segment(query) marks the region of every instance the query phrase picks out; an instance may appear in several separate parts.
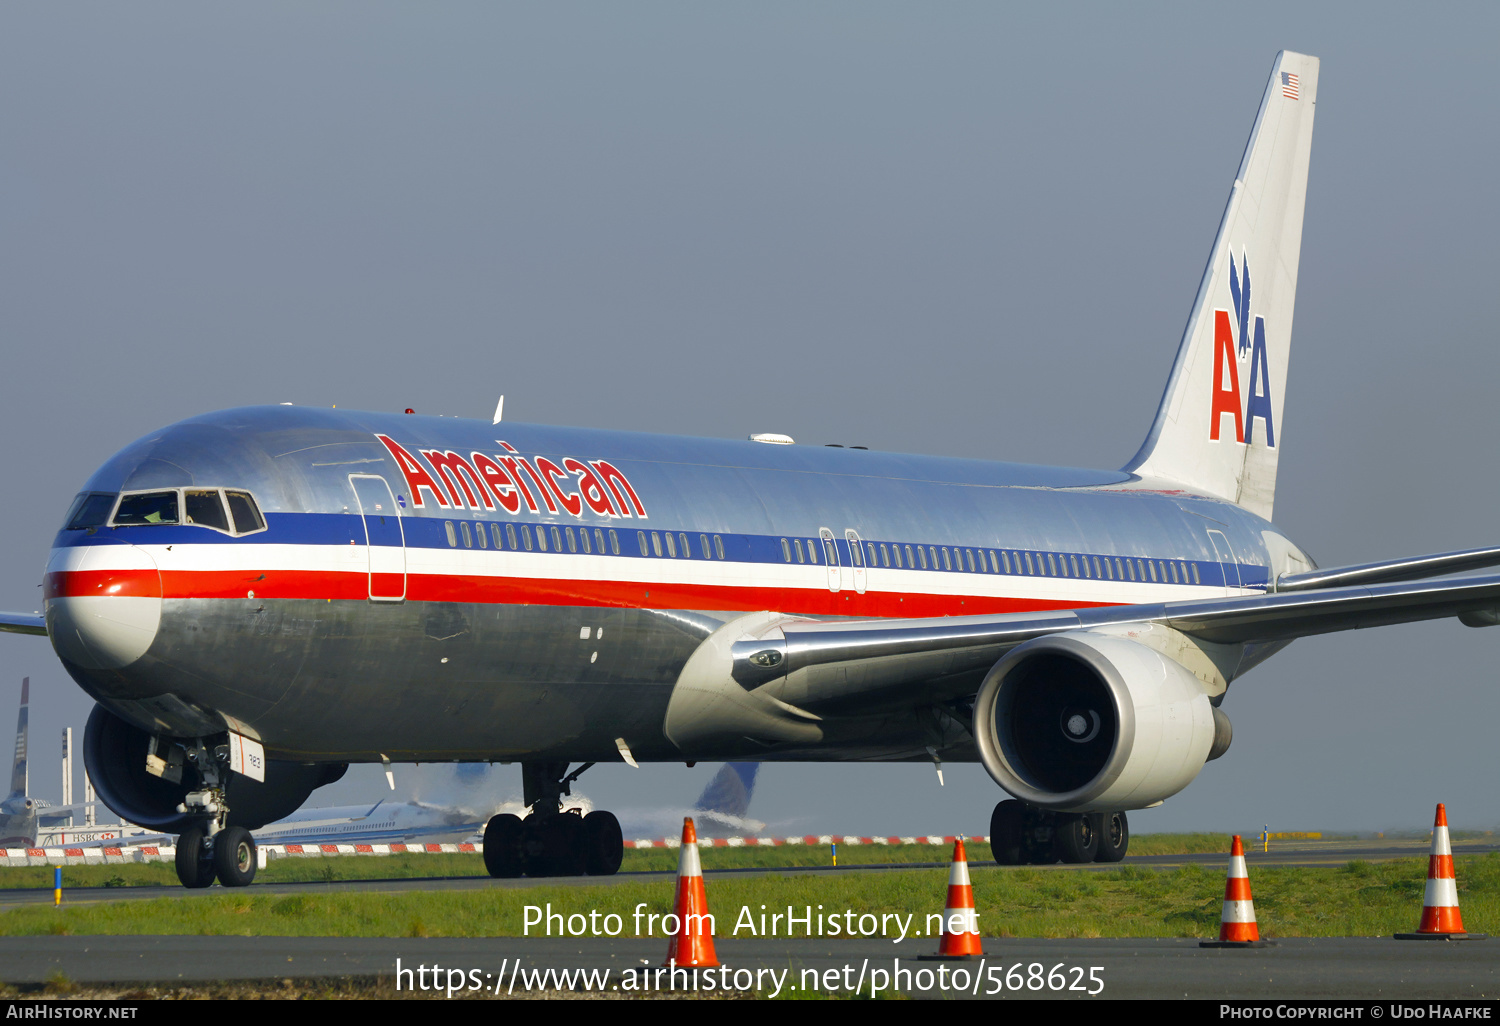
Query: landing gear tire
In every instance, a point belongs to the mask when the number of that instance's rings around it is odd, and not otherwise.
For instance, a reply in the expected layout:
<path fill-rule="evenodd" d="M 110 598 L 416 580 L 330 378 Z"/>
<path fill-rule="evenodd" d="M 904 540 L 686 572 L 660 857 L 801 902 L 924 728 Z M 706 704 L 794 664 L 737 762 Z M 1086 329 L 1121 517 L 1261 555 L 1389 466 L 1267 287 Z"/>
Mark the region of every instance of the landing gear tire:
<path fill-rule="evenodd" d="M 512 813 L 493 816 L 488 822 L 484 832 L 484 862 L 489 875 L 496 878 L 519 878 L 526 869 L 525 851 L 523 846 L 524 822 Z"/>
<path fill-rule="evenodd" d="M 992 812 L 990 827 L 992 853 L 998 865 L 1019 865 L 1024 863 L 1025 857 L 1023 842 L 1024 828 L 1022 803 L 1013 798 L 998 803 Z"/>
<path fill-rule="evenodd" d="M 212 852 L 205 830 L 198 826 L 191 826 L 179 837 L 176 845 L 175 864 L 178 877 L 183 886 L 192 889 L 208 888 L 214 882 L 215 870 Z"/>
<path fill-rule="evenodd" d="M 1100 847 L 1100 820 L 1095 814 L 1059 814 L 1054 830 L 1056 853 L 1062 862 L 1071 864 L 1092 863 L 1098 858 Z"/>
<path fill-rule="evenodd" d="M 525 859 L 526 875 L 533 877 L 566 876 L 580 876 L 585 874 L 584 828 L 582 817 L 575 813 L 560 813 L 544 817 L 534 814 L 524 821 L 523 846 Z"/>
<path fill-rule="evenodd" d="M 248 830 L 242 827 L 230 826 L 219 832 L 215 838 L 212 860 L 214 870 L 220 883 L 226 887 L 241 887 L 249 885 L 254 879 L 257 869 L 257 855 L 255 843 Z"/>
<path fill-rule="evenodd" d="M 1127 853 L 1129 842 L 1128 820 L 1124 812 L 1104 813 L 1099 819 L 1098 828 L 1098 848 L 1095 861 L 1112 863 L 1122 861 Z"/>
<path fill-rule="evenodd" d="M 611 813 L 597 809 L 583 818 L 583 831 L 585 869 L 588 875 L 608 876 L 617 874 L 623 860 L 623 835 L 618 819 Z"/>

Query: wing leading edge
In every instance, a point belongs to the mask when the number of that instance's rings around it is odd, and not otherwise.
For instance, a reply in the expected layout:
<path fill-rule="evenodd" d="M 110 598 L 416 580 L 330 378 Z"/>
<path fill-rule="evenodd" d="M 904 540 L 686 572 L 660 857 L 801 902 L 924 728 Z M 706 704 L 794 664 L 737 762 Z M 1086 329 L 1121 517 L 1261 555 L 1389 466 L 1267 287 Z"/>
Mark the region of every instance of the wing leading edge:
<path fill-rule="evenodd" d="M 987 668 L 1011 649 L 1036 638 L 1069 631 L 1157 624 L 1209 645 L 1284 644 L 1303 636 L 1456 616 L 1469 627 L 1500 625 L 1500 574 L 1436 582 L 1400 583 L 1170 603 L 1088 608 L 1044 613 L 897 621 L 783 623 L 780 637 L 737 642 L 733 647 L 733 678 L 745 689 L 765 688 L 783 701 L 816 706 L 822 700 L 866 694 L 888 687 L 940 679 Z"/>

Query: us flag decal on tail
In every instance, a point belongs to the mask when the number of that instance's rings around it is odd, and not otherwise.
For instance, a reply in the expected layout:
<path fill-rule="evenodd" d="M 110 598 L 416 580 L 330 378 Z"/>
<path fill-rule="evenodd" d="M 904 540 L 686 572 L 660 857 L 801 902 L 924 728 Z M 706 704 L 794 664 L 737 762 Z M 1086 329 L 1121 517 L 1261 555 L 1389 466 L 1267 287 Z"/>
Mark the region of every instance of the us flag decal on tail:
<path fill-rule="evenodd" d="M 1282 93 L 1285 98 L 1293 100 L 1299 100 L 1299 79 L 1297 74 L 1286 72 L 1281 72 L 1282 89 Z"/>

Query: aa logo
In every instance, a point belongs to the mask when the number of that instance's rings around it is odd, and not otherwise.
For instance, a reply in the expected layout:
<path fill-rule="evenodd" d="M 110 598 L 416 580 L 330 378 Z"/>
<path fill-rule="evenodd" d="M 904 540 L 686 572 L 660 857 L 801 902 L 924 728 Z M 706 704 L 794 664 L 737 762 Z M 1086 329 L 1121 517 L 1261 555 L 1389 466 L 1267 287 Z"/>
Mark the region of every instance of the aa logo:
<path fill-rule="evenodd" d="M 1264 420 L 1267 447 L 1275 447 L 1273 416 L 1266 346 L 1264 318 L 1256 315 L 1251 326 L 1251 279 L 1247 255 L 1242 253 L 1242 273 L 1237 273 L 1232 254 L 1229 263 L 1229 288 L 1235 311 L 1214 310 L 1214 343 L 1215 357 L 1211 413 L 1210 440 L 1219 441 L 1223 417 L 1232 417 L 1235 441 L 1244 444 L 1253 443 L 1255 419 Z M 1248 392 L 1241 391 L 1239 366 L 1248 357 L 1250 374 Z"/>

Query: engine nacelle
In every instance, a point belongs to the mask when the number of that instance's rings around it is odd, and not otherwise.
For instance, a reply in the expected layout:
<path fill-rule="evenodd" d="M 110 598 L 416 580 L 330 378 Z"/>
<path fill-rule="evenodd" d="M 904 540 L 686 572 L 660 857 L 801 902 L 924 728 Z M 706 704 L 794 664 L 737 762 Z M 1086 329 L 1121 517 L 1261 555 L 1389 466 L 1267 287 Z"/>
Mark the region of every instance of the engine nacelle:
<path fill-rule="evenodd" d="M 1092 631 L 1072 631 L 1030 641 L 1013 650 L 989 671 L 976 697 L 973 732 L 984 767 L 1005 790 L 1021 800 L 1046 808 L 1072 812 L 1125 810 L 1148 807 L 1181 790 L 1197 776 L 1215 748 L 1216 733 L 1227 748 L 1227 717 L 1220 727 L 1202 682 L 1179 663 L 1136 641 Z"/>
<path fill-rule="evenodd" d="M 85 765 L 100 800 L 123 819 L 149 829 L 178 834 L 192 823 L 192 818 L 176 811 L 186 794 L 200 786 L 195 769 L 184 765 L 180 782 L 175 784 L 147 772 L 145 763 L 151 735 L 96 704 L 86 726 L 83 752 Z M 291 814 L 302 806 L 315 788 L 339 780 L 348 764 L 305 764 L 268 759 L 264 783 L 226 771 L 225 795 L 229 807 L 228 824 L 254 830 Z"/>

